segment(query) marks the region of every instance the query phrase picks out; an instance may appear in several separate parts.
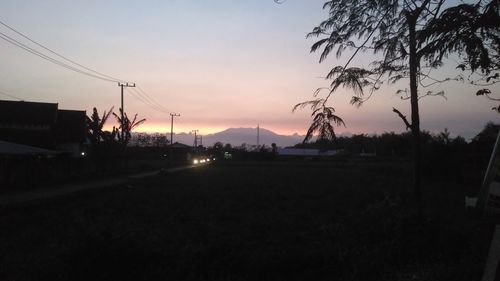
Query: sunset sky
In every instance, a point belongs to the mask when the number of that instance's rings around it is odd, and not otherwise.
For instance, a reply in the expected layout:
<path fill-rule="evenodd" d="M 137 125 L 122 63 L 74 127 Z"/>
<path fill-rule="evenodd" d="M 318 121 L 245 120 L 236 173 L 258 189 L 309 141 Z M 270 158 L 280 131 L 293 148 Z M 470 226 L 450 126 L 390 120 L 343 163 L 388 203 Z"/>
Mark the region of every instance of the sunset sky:
<path fill-rule="evenodd" d="M 311 119 L 309 109 L 291 114 L 292 105 L 310 98 L 315 89 L 329 84 L 322 78 L 332 66 L 339 64 L 334 55 L 319 65 L 319 54 L 309 54 L 309 48 L 315 41 L 304 36 L 328 14 L 322 8 L 323 0 L 291 0 L 279 5 L 270 0 L 239 1 L 219 0 L 117 1 L 39 1 L 1 0 L 0 20 L 45 46 L 85 66 L 110 76 L 135 83 L 164 108 L 161 112 L 142 102 L 135 92 L 125 91 L 125 110 L 130 114 L 138 113 L 140 118 L 146 118 L 147 122 L 137 130 L 170 132 L 170 112 L 181 113 L 175 120 L 175 131 L 184 133 L 197 128 L 201 134 L 213 133 L 231 127 L 253 127 L 257 125 L 281 134 L 305 133 Z M 120 90 L 116 83 L 90 78 L 53 64 L 0 39 L 0 91 L 28 101 L 59 103 L 59 108 L 91 111 L 94 106 L 101 112 L 114 106 L 117 112 L 120 104 Z M 500 115 L 489 109 L 497 104 L 474 95 L 478 88 L 465 84 L 454 82 L 434 88 L 445 90 L 447 99 L 432 97 L 421 99 L 422 128 L 435 132 L 448 128 L 452 133 L 470 137 L 480 131 L 487 121 L 499 121 Z M 394 94 L 398 87 L 387 86 L 376 93 L 371 100 L 359 109 L 349 105 L 350 93 L 339 94 L 332 99 L 332 104 L 346 122 L 347 128 L 338 128 L 336 132 L 368 133 L 405 130 L 402 121 L 391 111 L 394 106 L 409 116 L 409 103 L 400 99 Z M 436 76 L 454 75 L 456 63 L 452 58 Z M 0 32 L 35 48 L 33 44 L 1 25 Z M 357 64 L 367 66 L 372 55 L 366 54 L 359 57 Z M 491 88 L 498 94 L 500 85 Z M 0 99 L 12 99 L 1 94 Z"/>

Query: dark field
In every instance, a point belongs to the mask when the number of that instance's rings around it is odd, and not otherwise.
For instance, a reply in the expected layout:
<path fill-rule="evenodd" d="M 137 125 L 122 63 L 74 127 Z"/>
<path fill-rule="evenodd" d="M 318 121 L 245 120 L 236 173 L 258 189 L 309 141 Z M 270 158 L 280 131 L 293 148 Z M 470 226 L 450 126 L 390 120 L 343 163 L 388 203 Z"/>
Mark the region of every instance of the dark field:
<path fill-rule="evenodd" d="M 178 173 L 151 178 L 125 186 L 82 192 L 43 201 L 0 208 L 0 280 L 480 280 L 490 240 L 491 226 L 466 218 L 464 211 L 464 187 L 457 183 L 424 182 L 427 217 L 421 228 L 412 214 L 411 178 L 408 162 L 339 163 L 315 162 L 231 162 L 216 164 Z"/>

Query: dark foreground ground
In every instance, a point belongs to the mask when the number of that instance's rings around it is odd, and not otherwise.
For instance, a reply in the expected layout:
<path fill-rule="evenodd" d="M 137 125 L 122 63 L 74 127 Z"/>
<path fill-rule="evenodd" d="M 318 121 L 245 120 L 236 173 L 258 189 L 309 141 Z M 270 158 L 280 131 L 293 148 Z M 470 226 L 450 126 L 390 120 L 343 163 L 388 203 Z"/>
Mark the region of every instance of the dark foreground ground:
<path fill-rule="evenodd" d="M 466 218 L 463 205 L 464 187 L 455 183 L 425 182 L 427 220 L 421 230 L 412 215 L 411 179 L 407 162 L 379 163 L 271 162 L 230 162 L 207 166 L 179 173 L 156 177 L 106 189 L 85 191 L 48 200 L 0 208 L 0 280 L 480 280 L 491 234 L 491 226 Z"/>

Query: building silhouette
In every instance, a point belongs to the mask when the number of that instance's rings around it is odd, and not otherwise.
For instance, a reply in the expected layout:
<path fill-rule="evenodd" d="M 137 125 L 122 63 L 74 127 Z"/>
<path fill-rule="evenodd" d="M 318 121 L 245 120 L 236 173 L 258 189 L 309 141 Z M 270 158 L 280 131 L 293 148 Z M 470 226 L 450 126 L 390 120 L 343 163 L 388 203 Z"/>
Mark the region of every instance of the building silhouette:
<path fill-rule="evenodd" d="M 82 146 L 86 138 L 86 111 L 64 110 L 58 109 L 58 103 L 48 103 L 0 100 L 0 140 L 3 144 L 8 143 L 18 144 L 51 150 L 75 156 L 79 156 L 82 150 Z"/>

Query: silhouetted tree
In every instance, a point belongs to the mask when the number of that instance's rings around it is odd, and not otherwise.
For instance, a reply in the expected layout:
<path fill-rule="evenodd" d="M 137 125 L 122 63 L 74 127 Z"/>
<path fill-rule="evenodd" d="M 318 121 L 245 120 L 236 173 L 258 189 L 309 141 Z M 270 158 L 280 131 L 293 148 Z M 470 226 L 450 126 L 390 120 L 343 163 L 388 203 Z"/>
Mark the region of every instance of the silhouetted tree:
<path fill-rule="evenodd" d="M 169 143 L 169 141 L 166 135 L 156 133 L 156 134 L 153 135 L 151 139 L 151 145 L 154 146 L 158 147 L 167 146 Z"/>
<path fill-rule="evenodd" d="M 471 143 L 490 144 L 494 144 L 495 141 L 499 132 L 500 132 L 500 126 L 499 124 L 495 124 L 492 122 L 488 122 L 480 133 L 473 138 Z"/>
<path fill-rule="evenodd" d="M 483 87 L 492 85 L 500 81 L 500 37 L 499 33 L 500 25 L 500 13 L 499 15 L 500 3 L 498 0 L 491 0 L 489 1 L 479 1 L 473 4 L 463 3 L 445 10 L 437 17 L 431 19 L 426 27 L 419 35 L 427 44 L 424 51 L 424 58 L 432 64 L 440 64 L 443 57 L 451 53 L 457 53 L 461 61 L 457 67 L 463 71 L 469 71 L 474 75 L 468 75 L 466 79 L 472 84 Z M 484 96 L 493 101 L 500 101 L 500 99 L 492 97 L 491 89 L 483 88 L 476 92 L 476 96 Z M 491 108 L 500 114 L 500 106 Z"/>
<path fill-rule="evenodd" d="M 473 151 L 482 157 L 482 161 L 486 163 L 488 162 L 498 135 L 500 131 L 500 124 L 495 124 L 491 122 L 488 122 L 481 132 L 472 139 L 470 144 L 472 152 Z"/>
<path fill-rule="evenodd" d="M 220 141 L 216 142 L 215 142 L 212 148 L 216 151 L 222 151 L 224 146 L 222 143 L 223 142 L 218 142 Z"/>
<path fill-rule="evenodd" d="M 273 143 L 271 144 L 272 150 L 273 155 L 277 155 L 278 149 L 276 143 Z"/>
<path fill-rule="evenodd" d="M 101 172 L 114 168 L 113 160 L 116 155 L 117 149 L 117 130 L 114 126 L 111 131 L 104 131 L 103 129 L 110 115 L 113 114 L 113 106 L 107 113 L 105 110 L 101 118 L 96 108 L 93 108 L 93 112 L 91 116 L 86 118 L 87 128 L 87 136 L 92 145 L 89 156 L 93 159 L 96 169 L 96 171 Z"/>
<path fill-rule="evenodd" d="M 102 143 L 108 146 L 116 144 L 118 139 L 118 133 L 119 135 L 118 129 L 114 126 L 113 125 L 112 131 L 104 131 L 102 134 Z"/>
<path fill-rule="evenodd" d="M 152 137 L 150 134 L 144 133 L 141 133 L 137 134 L 137 145 L 143 147 L 150 146 Z"/>
<path fill-rule="evenodd" d="M 331 80 L 326 96 L 319 96 L 324 88 L 317 89 L 312 100 L 297 104 L 293 110 L 311 106 L 314 118 L 305 140 L 310 139 L 310 132 L 318 132 L 327 137 L 334 137 L 333 128 L 325 123 L 345 124 L 340 117 L 333 115 L 334 109 L 327 104 L 334 93 L 341 87 L 352 89 L 354 93 L 350 103 L 359 106 L 371 97 L 374 91 L 378 90 L 385 81 L 392 83 L 409 78 L 409 89 L 398 90 L 398 94 L 411 102 L 411 117 L 409 121 L 396 107 L 392 110 L 402 119 L 407 129 L 411 130 L 413 141 L 413 158 L 414 188 L 417 212 L 421 215 L 423 211 L 421 184 L 421 138 L 419 108 L 419 99 L 425 96 L 444 96 L 442 91 L 437 92 L 429 91 L 419 94 L 418 87 L 428 83 L 441 82 L 430 76 L 430 70 L 440 67 L 445 56 L 451 53 L 467 50 L 469 33 L 459 29 L 450 39 L 438 20 L 449 12 L 453 7 L 443 10 L 446 0 L 332 0 L 325 3 L 323 7 L 329 11 L 328 18 L 315 27 L 308 37 L 318 37 L 322 38 L 311 46 L 311 53 L 322 49 L 320 59 L 322 63 L 332 51 L 339 57 L 348 49 L 352 51 L 345 64 L 334 66 L 325 78 Z M 377 55 L 369 68 L 353 66 L 354 59 L 361 52 L 370 51 Z M 483 63 L 490 49 L 484 49 L 476 56 L 475 52 L 465 53 L 472 68 L 484 68 L 483 64 L 473 64 L 477 56 Z M 481 13 L 486 13 L 485 7 L 478 3 Z M 498 44 L 498 37 L 488 34 L 494 41 Z M 498 7 L 498 0 L 491 0 L 493 6 Z M 474 34 L 480 38 L 486 37 L 480 32 Z M 447 44 L 451 40 L 455 40 L 451 44 Z M 492 13 L 499 13 L 498 9 Z"/>
<path fill-rule="evenodd" d="M 212 145 L 212 146 L 208 148 L 209 153 L 214 156 L 218 157 L 222 157 L 223 155 L 224 150 L 224 146 L 222 142 L 218 141 Z"/>
<path fill-rule="evenodd" d="M 107 113 L 105 110 L 101 118 L 96 108 L 94 106 L 92 115 L 90 117 L 86 116 L 87 136 L 90 142 L 95 145 L 101 142 L 106 140 L 107 138 L 104 133 L 103 128 L 106 122 L 113 111 L 113 106 Z"/>
<path fill-rule="evenodd" d="M 314 133 L 317 133 L 317 140 L 325 140 L 329 141 L 335 139 L 335 134 L 332 122 L 338 126 L 345 125 L 344 121 L 338 116 L 334 114 L 335 111 L 333 107 L 321 106 L 323 107 L 313 109 L 312 116 L 314 116 L 313 121 L 308 130 L 304 139 L 304 143 L 308 141 L 314 136 Z M 294 110 L 302 105 L 302 104 L 295 106 Z"/>
<path fill-rule="evenodd" d="M 113 114 L 119 124 L 119 127 L 120 133 L 117 134 L 118 138 L 118 140 L 122 145 L 126 146 L 130 140 L 132 130 L 146 121 L 146 119 L 137 120 L 137 113 L 132 120 L 130 120 L 125 112 L 120 108 L 120 116 L 114 113 Z M 121 116 L 123 116 L 123 120 L 122 118 Z"/>
<path fill-rule="evenodd" d="M 131 141 L 135 141 L 135 142 L 137 146 L 146 147 L 159 147 L 166 146 L 169 144 L 169 140 L 165 134 L 155 133 L 150 134 L 148 133 L 139 133 L 132 137 Z"/>
<path fill-rule="evenodd" d="M 493 101 L 500 102 L 500 98 L 495 98 L 491 96 L 491 90 L 487 89 L 480 89 L 476 94 L 476 96 L 484 96 L 488 99 Z M 500 114 L 500 104 L 499 106 L 495 106 L 491 108 L 493 110 Z"/>

